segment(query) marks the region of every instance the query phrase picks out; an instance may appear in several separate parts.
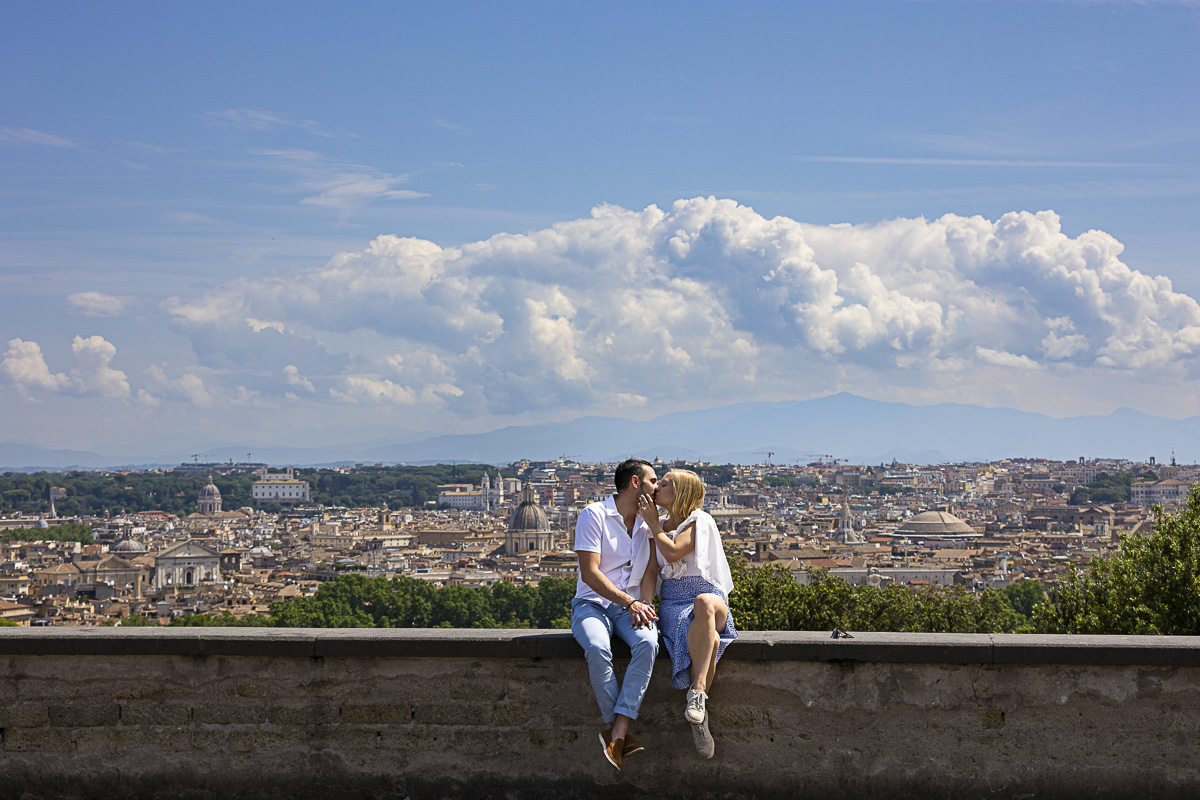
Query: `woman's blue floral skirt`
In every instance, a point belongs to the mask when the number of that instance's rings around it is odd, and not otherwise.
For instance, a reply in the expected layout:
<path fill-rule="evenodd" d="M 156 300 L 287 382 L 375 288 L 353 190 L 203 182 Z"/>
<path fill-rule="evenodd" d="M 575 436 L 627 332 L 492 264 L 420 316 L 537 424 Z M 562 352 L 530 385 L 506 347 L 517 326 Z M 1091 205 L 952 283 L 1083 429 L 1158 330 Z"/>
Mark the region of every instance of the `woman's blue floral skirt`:
<path fill-rule="evenodd" d="M 720 588 L 713 585 L 700 576 L 691 576 L 682 578 L 662 580 L 660 589 L 659 626 L 672 662 L 672 687 L 678 689 L 688 689 L 692 682 L 690 673 L 691 661 L 687 643 L 688 631 L 694 616 L 694 601 L 699 594 L 710 593 L 717 595 L 728 605 L 728 599 Z M 718 661 L 728 645 L 738 638 L 731 609 L 724 628 L 719 632 Z"/>

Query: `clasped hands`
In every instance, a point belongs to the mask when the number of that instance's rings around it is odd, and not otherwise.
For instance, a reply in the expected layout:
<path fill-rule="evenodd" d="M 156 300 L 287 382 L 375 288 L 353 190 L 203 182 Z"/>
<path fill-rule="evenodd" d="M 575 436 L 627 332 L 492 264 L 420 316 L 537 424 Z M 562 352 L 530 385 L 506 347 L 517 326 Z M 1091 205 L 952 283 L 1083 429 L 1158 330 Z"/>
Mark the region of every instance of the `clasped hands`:
<path fill-rule="evenodd" d="M 632 627 L 636 629 L 649 626 L 659 618 L 652 605 L 642 600 L 636 600 L 628 606 L 628 611 L 630 615 Z"/>

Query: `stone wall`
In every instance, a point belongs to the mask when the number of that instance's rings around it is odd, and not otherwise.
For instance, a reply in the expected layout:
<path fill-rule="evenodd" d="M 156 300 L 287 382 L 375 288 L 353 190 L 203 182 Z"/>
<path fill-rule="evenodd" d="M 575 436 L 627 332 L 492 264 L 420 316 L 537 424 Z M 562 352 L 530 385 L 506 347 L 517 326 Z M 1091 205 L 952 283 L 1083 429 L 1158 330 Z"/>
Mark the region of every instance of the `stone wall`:
<path fill-rule="evenodd" d="M 603 760 L 596 735 L 600 726 L 580 650 L 567 633 L 540 631 L 165 629 L 2 629 L 0 633 L 0 798 L 274 798 L 669 797 L 960 798 L 983 797 L 1193 797 L 1200 789 L 1200 639 L 1185 637 L 1071 637 L 866 634 L 834 642 L 827 633 L 744 633 L 722 662 L 709 704 L 718 753 L 710 762 L 696 759 L 682 714 L 683 695 L 669 688 L 667 662 L 660 661 L 635 732 L 648 749 L 617 772 Z"/>

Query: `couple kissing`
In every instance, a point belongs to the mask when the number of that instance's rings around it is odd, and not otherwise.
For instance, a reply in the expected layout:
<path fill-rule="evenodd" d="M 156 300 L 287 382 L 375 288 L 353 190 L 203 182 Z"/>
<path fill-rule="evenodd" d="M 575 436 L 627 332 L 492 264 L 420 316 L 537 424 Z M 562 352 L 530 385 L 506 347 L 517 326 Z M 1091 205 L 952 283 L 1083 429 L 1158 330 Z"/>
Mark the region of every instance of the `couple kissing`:
<path fill-rule="evenodd" d="M 630 457 L 617 466 L 614 476 L 615 494 L 585 507 L 577 519 L 574 547 L 579 563 L 576 595 L 572 601 L 571 629 L 585 653 L 589 677 L 605 727 L 599 735 L 606 759 L 620 771 L 626 758 L 646 750 L 630 732 L 631 723 L 636 720 L 658 651 L 659 627 L 671 661 L 671 686 L 687 690 L 683 716 L 691 726 L 695 748 L 701 758 L 711 758 L 715 751 L 706 704 L 718 661 L 728 644 L 738 638 L 727 600 L 734 585 L 714 519 L 701 509 L 705 485 L 693 471 L 672 468 L 660 480 L 650 462 Z M 613 669 L 611 643 L 614 635 L 628 643 L 632 657 L 621 682 Z M 660 600 L 657 611 L 651 603 L 657 594 Z"/>

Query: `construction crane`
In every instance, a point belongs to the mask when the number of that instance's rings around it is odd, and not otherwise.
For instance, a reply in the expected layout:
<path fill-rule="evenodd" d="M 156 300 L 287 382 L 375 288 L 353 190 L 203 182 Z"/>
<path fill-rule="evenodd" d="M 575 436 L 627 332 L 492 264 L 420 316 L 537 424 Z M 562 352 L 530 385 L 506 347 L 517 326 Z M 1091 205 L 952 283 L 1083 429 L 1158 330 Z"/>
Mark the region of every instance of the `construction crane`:
<path fill-rule="evenodd" d="M 767 456 L 767 466 L 770 467 L 771 465 L 771 458 L 775 453 L 777 451 L 755 451 L 754 454 L 762 454 Z"/>
<path fill-rule="evenodd" d="M 798 456 L 797 466 L 799 466 L 801 460 L 808 458 L 820 458 L 823 464 L 827 463 L 835 467 L 840 463 L 845 462 L 845 459 L 836 458 L 831 454 L 803 453 Z"/>

